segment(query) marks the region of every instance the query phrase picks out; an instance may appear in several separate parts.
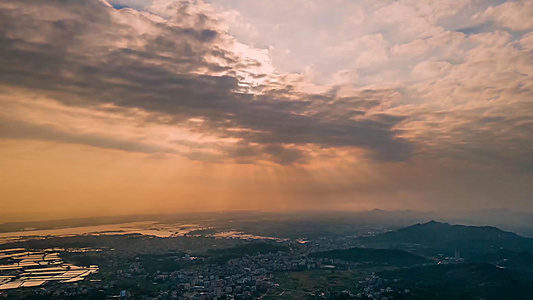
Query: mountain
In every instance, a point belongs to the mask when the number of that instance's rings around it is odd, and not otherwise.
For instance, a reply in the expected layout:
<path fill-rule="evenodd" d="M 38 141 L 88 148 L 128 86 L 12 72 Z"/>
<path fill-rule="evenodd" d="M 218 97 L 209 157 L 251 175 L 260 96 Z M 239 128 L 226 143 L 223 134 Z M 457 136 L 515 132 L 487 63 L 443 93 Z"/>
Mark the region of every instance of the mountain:
<path fill-rule="evenodd" d="M 372 246 L 379 244 L 382 246 L 387 245 L 392 248 L 406 249 L 422 253 L 428 255 L 435 255 L 442 254 L 445 256 L 453 256 L 456 250 L 464 257 L 472 256 L 490 252 L 495 252 L 502 249 L 514 251 L 529 251 L 533 250 L 533 239 L 526 238 L 510 232 L 503 231 L 495 227 L 487 226 L 474 226 L 454 225 L 433 221 L 425 223 L 412 225 L 408 227 L 371 237 L 360 238 L 360 243 Z"/>
<path fill-rule="evenodd" d="M 350 249 L 338 249 L 314 253 L 309 256 L 314 257 L 334 259 L 379 265 L 404 266 L 409 265 L 409 266 L 431 262 L 430 260 L 418 255 L 413 254 L 402 250 L 394 249 L 380 249 L 358 248 L 352 248 Z"/>

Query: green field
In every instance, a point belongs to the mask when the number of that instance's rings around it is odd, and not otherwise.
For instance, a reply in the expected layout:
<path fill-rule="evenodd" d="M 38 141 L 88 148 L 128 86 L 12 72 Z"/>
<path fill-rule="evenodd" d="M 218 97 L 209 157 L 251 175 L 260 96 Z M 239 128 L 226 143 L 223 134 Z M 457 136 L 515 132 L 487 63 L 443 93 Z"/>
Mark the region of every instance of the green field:
<path fill-rule="evenodd" d="M 341 291 L 345 290 L 355 292 L 358 281 L 362 280 L 374 272 L 383 271 L 392 268 L 374 267 L 354 270 L 317 269 L 301 271 L 280 272 L 275 274 L 275 281 L 280 286 L 272 288 L 264 299 L 306 299 L 317 291 Z"/>

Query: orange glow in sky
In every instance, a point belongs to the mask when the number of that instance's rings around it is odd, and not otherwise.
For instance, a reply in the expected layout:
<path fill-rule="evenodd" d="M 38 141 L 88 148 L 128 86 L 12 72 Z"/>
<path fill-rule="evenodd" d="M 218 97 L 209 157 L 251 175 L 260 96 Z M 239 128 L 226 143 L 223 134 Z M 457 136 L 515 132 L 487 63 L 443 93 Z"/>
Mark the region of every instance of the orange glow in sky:
<path fill-rule="evenodd" d="M 235 210 L 363 210 L 376 208 L 451 211 L 506 207 L 519 210 L 531 210 L 533 195 L 533 40 L 533 1 L 480 2 L 476 1 L 335 1 L 334 5 L 321 1 L 236 1 L 98 0 L 78 2 L 1 1 L 0 5 L 0 221 L 11 221 L 109 215 Z"/>

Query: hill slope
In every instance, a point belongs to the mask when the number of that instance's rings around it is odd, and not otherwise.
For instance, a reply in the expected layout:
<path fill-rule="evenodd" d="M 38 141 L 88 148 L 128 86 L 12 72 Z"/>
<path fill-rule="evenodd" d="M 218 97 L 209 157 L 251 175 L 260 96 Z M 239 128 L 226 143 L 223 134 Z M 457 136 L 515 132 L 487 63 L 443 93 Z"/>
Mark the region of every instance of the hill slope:
<path fill-rule="evenodd" d="M 436 255 L 440 253 L 445 255 L 452 256 L 456 250 L 460 251 L 462 256 L 471 256 L 489 252 L 494 252 L 504 249 L 514 251 L 531 251 L 533 248 L 533 239 L 525 238 L 510 232 L 503 231 L 495 227 L 484 226 L 482 227 L 475 226 L 453 225 L 432 221 L 422 224 L 416 224 L 405 228 L 371 237 L 360 238 L 361 243 L 371 245 L 380 244 L 381 246 L 386 245 L 392 245 L 396 248 L 408 249 L 430 255 Z"/>
<path fill-rule="evenodd" d="M 533 272 L 533 253 L 527 251 L 517 252 L 510 251 L 506 250 L 500 250 L 500 251 L 493 253 L 482 254 L 474 257 L 469 260 L 469 262 L 483 263 L 487 263 L 505 268 L 522 270 L 529 271 Z"/>
<path fill-rule="evenodd" d="M 389 271 L 383 271 L 378 274 L 384 278 L 399 278 L 398 286 L 393 288 L 407 288 L 411 290 L 411 295 L 399 299 L 455 299 L 460 300 L 470 299 L 474 300 L 483 299 L 491 300 L 510 299 L 521 299 L 525 300 L 530 299 L 533 294 L 533 282 L 529 274 L 515 271 L 502 269 L 486 264 L 446 264 L 439 265 L 400 269 Z"/>
<path fill-rule="evenodd" d="M 431 262 L 431 261 L 421 256 L 410 253 L 402 250 L 394 249 L 379 249 L 357 248 L 353 248 L 349 249 L 339 249 L 321 252 L 313 253 L 309 256 L 316 257 L 334 259 L 338 259 L 348 261 L 381 265 L 385 264 L 390 265 L 401 266 L 419 264 Z"/>

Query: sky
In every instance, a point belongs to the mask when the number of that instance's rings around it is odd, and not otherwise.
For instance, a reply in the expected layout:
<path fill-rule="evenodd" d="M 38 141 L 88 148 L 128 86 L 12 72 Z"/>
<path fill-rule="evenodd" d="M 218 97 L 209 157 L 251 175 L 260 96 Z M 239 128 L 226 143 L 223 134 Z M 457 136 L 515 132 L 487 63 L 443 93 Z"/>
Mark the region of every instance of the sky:
<path fill-rule="evenodd" d="M 533 211 L 533 1 L 449 0 L 421 1 L 319 0 L 191 0 L 179 1 L 157 0 L 5 0 L 0 2 L 0 219 L 8 221 L 108 215 L 237 210 L 291 211 L 296 210 L 364 210 L 376 208 L 393 210 L 462 211 L 498 208 Z"/>

